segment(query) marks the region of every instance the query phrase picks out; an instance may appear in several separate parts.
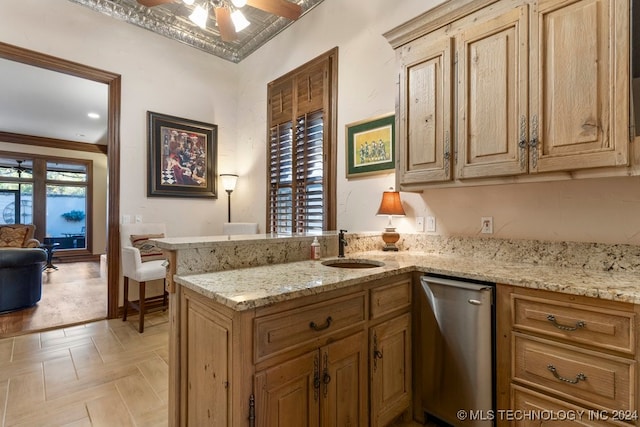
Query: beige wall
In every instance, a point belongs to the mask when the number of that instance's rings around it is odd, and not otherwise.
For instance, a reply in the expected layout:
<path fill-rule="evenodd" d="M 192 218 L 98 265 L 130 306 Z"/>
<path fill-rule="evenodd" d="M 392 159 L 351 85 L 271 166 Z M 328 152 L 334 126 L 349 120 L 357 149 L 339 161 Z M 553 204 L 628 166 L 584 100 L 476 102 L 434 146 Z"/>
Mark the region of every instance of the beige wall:
<path fill-rule="evenodd" d="M 107 218 L 107 157 L 103 154 L 50 148 L 1 142 L 0 140 L 0 151 L 32 154 L 79 159 L 91 160 L 93 165 L 93 204 L 92 208 L 93 234 L 92 248 L 90 248 L 93 254 L 101 254 L 106 252 Z"/>

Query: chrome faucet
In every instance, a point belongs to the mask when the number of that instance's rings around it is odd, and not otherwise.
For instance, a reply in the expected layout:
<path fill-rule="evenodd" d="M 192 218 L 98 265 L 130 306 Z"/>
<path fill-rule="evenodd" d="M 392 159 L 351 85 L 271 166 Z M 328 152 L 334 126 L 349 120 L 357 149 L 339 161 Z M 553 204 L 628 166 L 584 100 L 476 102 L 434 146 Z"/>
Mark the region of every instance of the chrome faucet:
<path fill-rule="evenodd" d="M 345 238 L 343 234 L 347 232 L 347 230 L 340 229 L 339 231 L 338 242 L 339 246 L 338 251 L 338 257 L 343 258 L 344 256 L 344 247 L 349 245 Z"/>

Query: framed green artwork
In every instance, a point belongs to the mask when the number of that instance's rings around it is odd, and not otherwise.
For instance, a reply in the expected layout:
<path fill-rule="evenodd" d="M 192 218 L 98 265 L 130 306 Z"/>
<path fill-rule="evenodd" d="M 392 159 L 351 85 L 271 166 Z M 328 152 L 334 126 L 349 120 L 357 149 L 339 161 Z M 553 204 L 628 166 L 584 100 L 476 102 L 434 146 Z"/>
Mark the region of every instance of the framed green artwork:
<path fill-rule="evenodd" d="M 351 123 L 346 125 L 347 173 L 347 179 L 381 173 L 387 173 L 395 168 L 395 116 L 391 114 Z"/>

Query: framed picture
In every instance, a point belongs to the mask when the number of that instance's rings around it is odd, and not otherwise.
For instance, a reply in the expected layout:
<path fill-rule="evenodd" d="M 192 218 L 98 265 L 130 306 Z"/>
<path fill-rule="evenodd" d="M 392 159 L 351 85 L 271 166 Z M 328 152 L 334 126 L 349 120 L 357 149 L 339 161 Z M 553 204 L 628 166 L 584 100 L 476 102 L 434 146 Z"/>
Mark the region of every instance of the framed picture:
<path fill-rule="evenodd" d="M 347 178 L 357 177 L 386 172 L 395 168 L 395 116 L 391 114 L 348 124 L 346 125 L 347 173 Z"/>
<path fill-rule="evenodd" d="M 171 197 L 216 198 L 217 138 L 217 125 L 190 120 L 152 112 L 147 112 L 149 153 L 148 162 L 148 196 Z"/>

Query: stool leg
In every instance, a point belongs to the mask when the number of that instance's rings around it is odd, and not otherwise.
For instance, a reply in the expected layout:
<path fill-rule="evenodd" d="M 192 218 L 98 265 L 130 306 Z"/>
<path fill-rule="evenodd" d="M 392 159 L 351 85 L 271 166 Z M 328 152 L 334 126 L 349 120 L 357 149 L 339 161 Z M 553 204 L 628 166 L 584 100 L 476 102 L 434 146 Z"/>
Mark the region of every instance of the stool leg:
<path fill-rule="evenodd" d="M 163 280 L 163 308 L 164 306 L 166 311 L 167 303 L 167 299 L 168 293 L 166 289 L 166 280 L 167 279 Z"/>
<path fill-rule="evenodd" d="M 126 321 L 127 317 L 128 305 L 129 305 L 128 296 L 129 282 L 129 278 L 125 276 L 124 279 L 124 298 L 123 317 L 123 321 Z"/>
<path fill-rule="evenodd" d="M 142 281 L 144 282 L 140 282 L 140 286 L 139 307 L 139 333 L 143 333 L 144 329 L 144 325 L 145 303 L 145 286 L 146 282 Z"/>

